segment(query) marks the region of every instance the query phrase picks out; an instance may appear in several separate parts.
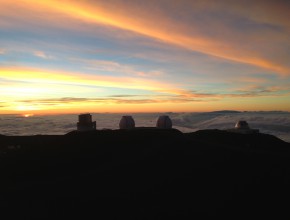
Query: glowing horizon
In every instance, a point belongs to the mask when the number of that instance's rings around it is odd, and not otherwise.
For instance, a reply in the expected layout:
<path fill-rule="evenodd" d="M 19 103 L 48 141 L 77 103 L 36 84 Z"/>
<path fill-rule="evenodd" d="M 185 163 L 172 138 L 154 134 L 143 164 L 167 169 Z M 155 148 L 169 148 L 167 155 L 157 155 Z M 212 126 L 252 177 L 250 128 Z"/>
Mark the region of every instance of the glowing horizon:
<path fill-rule="evenodd" d="M 242 3 L 229 4 L 225 1 L 211 2 L 174 1 L 170 0 L 165 3 L 161 0 L 151 2 L 114 0 L 109 2 L 101 1 L 67 1 L 45 0 L 41 1 L 27 0 L 9 2 L 0 0 L 0 95 L 0 114 L 20 114 L 24 115 L 93 112 L 195 112 L 221 110 L 227 109 L 244 111 L 273 110 L 290 111 L 290 55 L 288 50 L 290 30 L 288 15 L 290 4 L 283 1 L 276 5 L 270 1 L 246 1 Z"/>

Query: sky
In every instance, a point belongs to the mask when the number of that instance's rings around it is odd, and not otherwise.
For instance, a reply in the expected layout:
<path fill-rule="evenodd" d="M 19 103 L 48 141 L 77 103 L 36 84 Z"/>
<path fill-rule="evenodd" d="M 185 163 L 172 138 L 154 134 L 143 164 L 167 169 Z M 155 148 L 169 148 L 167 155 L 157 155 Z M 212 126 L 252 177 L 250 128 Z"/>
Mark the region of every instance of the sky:
<path fill-rule="evenodd" d="M 241 1 L 175 0 L 156 0 L 152 1 L 136 0 L 61 0 L 16 0 L 12 1 L 0 0 L 0 114 L 36 113 L 47 114 L 93 112 L 194 112 L 222 110 L 227 109 L 249 111 L 271 111 L 275 110 L 290 111 L 290 1 L 245 0 Z"/>

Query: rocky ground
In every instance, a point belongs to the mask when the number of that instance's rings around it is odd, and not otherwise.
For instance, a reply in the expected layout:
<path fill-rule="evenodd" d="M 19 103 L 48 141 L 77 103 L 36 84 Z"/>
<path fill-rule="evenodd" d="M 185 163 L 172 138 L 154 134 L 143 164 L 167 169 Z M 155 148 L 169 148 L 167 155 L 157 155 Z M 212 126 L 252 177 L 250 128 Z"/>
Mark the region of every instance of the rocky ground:
<path fill-rule="evenodd" d="M 75 217 L 85 219 L 118 219 L 122 218 L 129 219 L 209 219 L 219 217 L 233 219 L 260 219 L 266 217 L 278 219 L 289 219 L 290 173 L 290 144 L 282 141 L 274 136 L 263 134 L 240 134 L 217 130 L 203 130 L 192 133 L 182 133 L 174 129 L 167 130 L 148 128 L 138 128 L 131 130 L 107 130 L 88 132 L 72 132 L 66 135 L 52 136 L 45 135 L 31 136 L 0 136 L 0 166 L 1 180 L 0 187 L 1 215 L 21 219 L 50 219 Z"/>

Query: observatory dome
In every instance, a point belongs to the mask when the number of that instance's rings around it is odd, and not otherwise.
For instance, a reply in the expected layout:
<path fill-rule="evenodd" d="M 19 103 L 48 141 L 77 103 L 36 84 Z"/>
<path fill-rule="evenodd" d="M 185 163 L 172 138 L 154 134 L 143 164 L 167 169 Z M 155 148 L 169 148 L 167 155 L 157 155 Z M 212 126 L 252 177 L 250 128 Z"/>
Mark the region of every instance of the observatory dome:
<path fill-rule="evenodd" d="M 119 128 L 122 129 L 130 129 L 135 128 L 135 122 L 132 116 L 122 116 L 122 117 L 119 124 Z"/>
<path fill-rule="evenodd" d="M 171 129 L 172 127 L 172 122 L 169 116 L 165 115 L 162 115 L 161 117 L 160 115 L 157 121 L 156 126 L 158 128 L 167 129 Z"/>
<path fill-rule="evenodd" d="M 236 129 L 250 129 L 249 125 L 248 124 L 246 121 L 238 121 L 235 126 Z"/>

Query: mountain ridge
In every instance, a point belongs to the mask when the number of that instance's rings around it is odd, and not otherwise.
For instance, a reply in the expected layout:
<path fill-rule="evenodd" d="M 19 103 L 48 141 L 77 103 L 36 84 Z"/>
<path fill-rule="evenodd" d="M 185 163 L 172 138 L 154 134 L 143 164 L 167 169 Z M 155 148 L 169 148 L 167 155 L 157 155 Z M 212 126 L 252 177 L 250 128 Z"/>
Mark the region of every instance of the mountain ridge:
<path fill-rule="evenodd" d="M 288 209 L 289 186 L 290 180 L 290 144 L 271 135 L 259 134 L 239 134 L 218 130 L 203 130 L 191 133 L 183 133 L 175 129 L 138 128 L 130 130 L 106 130 L 87 132 L 73 132 L 63 135 L 9 136 L 0 136 L 0 168 L 2 179 L 0 186 L 1 205 L 4 213 L 17 217 L 24 214 L 30 218 L 54 219 L 58 217 L 71 217 L 75 216 L 85 218 L 90 216 L 99 217 L 105 214 L 108 219 L 124 217 L 131 219 L 149 219 L 188 218 L 197 217 L 201 219 L 213 217 L 238 218 L 249 217 L 250 212 L 252 218 L 271 216 L 280 217 L 289 216 Z"/>

